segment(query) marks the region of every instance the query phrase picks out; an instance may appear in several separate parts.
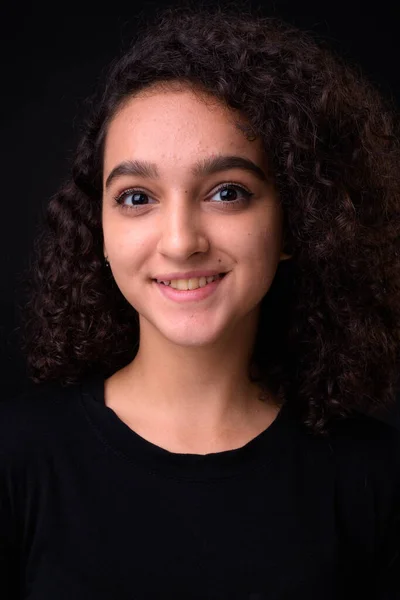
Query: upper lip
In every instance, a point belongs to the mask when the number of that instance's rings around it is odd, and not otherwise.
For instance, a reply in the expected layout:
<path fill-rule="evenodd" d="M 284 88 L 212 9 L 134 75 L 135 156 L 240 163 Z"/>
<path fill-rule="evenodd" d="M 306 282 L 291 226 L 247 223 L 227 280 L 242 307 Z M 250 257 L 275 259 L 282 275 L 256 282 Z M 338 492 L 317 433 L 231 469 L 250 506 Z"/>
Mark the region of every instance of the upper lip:
<path fill-rule="evenodd" d="M 156 275 L 154 278 L 155 279 L 163 281 L 170 281 L 176 279 L 183 279 L 198 278 L 203 276 L 206 277 L 217 275 L 223 272 L 215 270 L 193 270 L 195 271 L 181 272 L 182 273 L 176 272 Z"/>

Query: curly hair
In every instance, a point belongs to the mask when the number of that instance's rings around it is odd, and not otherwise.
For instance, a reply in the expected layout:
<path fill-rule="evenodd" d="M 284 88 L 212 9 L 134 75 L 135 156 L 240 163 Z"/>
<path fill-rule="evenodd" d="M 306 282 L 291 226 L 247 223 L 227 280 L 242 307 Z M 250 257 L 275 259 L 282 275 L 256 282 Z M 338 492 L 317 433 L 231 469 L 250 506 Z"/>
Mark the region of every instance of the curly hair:
<path fill-rule="evenodd" d="M 292 402 L 310 433 L 326 435 L 330 420 L 349 416 L 352 411 L 372 412 L 390 407 L 394 401 L 400 355 L 400 172 L 400 149 L 394 100 L 385 99 L 359 68 L 345 62 L 321 40 L 276 18 L 265 17 L 253 10 L 218 5 L 214 8 L 188 4 L 159 10 L 139 32 L 129 50 L 113 63 L 91 103 L 68 179 L 47 204 L 44 225 L 36 239 L 24 286 L 27 297 L 21 309 L 20 344 L 27 358 L 28 376 L 36 383 L 55 380 L 66 386 L 95 371 L 110 375 L 133 360 L 139 344 L 138 315 L 119 290 L 104 262 L 101 215 L 103 147 L 108 125 L 122 103 L 148 85 L 180 82 L 207 92 L 247 118 L 254 136 L 260 136 L 272 169 L 284 213 L 285 250 L 293 259 L 281 262 L 270 289 L 262 300 L 261 313 L 252 359 L 252 377 Z"/>

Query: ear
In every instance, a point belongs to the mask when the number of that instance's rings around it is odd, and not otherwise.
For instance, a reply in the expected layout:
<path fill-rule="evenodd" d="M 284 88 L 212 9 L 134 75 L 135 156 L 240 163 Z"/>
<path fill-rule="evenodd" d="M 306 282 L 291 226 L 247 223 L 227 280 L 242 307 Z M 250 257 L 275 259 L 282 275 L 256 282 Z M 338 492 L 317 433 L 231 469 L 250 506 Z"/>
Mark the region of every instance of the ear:
<path fill-rule="evenodd" d="M 285 226 L 283 226 L 283 228 L 281 246 L 280 261 L 287 260 L 292 258 L 292 254 L 289 254 L 283 251 L 287 248 L 287 232 Z"/>

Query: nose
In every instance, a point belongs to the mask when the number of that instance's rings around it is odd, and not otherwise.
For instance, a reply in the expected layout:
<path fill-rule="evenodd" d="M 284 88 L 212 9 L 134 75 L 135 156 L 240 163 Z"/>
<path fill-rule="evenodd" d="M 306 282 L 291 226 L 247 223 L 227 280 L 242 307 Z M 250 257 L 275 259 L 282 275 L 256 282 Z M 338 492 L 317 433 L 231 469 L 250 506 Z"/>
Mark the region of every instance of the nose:
<path fill-rule="evenodd" d="M 158 251 L 162 254 L 176 260 L 184 260 L 193 254 L 200 252 L 205 253 L 209 247 L 209 242 L 204 221 L 197 206 L 185 196 L 178 198 L 173 198 L 164 209 L 162 216 L 159 223 L 160 229 L 159 234 Z"/>

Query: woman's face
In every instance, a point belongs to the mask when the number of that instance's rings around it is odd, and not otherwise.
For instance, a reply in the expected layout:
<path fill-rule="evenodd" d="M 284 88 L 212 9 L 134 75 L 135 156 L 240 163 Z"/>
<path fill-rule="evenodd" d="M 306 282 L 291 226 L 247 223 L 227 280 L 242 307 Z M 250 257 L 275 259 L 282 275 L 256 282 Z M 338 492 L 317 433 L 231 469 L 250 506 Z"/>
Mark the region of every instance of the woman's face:
<path fill-rule="evenodd" d="M 128 100 L 110 123 L 105 142 L 102 216 L 105 254 L 108 258 L 115 281 L 124 297 L 139 313 L 141 337 L 149 330 L 180 346 L 197 346 L 211 344 L 230 332 L 239 331 L 241 326 L 257 317 L 260 302 L 271 286 L 281 255 L 283 213 L 272 184 L 267 175 L 266 157 L 259 140 L 249 141 L 239 126 L 247 124 L 238 115 L 209 97 L 197 95 L 188 88 L 167 90 L 155 87 Z M 223 278 L 196 291 L 179 291 L 156 281 L 176 273 L 175 279 L 187 279 L 190 271 L 226 273 Z M 193 279 L 190 286 L 203 285 L 206 281 Z M 220 159 L 219 165 L 206 169 L 216 158 Z M 257 166 L 254 170 L 242 166 L 251 163 Z M 240 157 L 235 162 L 220 157 Z"/>

